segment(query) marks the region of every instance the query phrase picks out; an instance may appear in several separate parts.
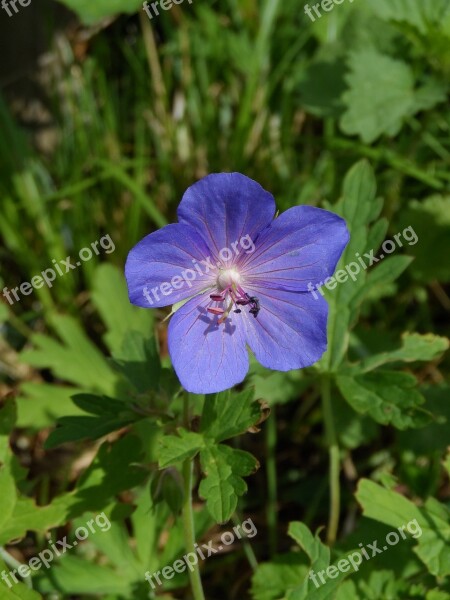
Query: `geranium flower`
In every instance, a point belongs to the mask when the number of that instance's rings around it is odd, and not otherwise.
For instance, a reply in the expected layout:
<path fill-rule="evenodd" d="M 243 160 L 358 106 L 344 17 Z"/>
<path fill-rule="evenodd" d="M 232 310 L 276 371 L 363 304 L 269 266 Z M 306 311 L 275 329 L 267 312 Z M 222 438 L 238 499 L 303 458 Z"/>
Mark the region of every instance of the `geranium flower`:
<path fill-rule="evenodd" d="M 178 223 L 169 225 L 145 237 L 130 251 L 125 268 L 130 300 L 133 304 L 143 307 L 161 307 L 186 301 L 172 316 L 168 328 L 168 346 L 174 368 L 184 389 L 194 393 L 214 393 L 242 382 L 249 368 L 248 346 L 263 367 L 281 371 L 304 368 L 318 361 L 327 348 L 326 330 L 328 307 L 324 298 L 316 294 L 316 300 L 307 289 L 332 275 L 349 237 L 344 220 L 331 212 L 308 206 L 294 206 L 276 218 L 274 197 L 254 181 L 239 173 L 210 174 L 186 190 L 178 209 Z"/>

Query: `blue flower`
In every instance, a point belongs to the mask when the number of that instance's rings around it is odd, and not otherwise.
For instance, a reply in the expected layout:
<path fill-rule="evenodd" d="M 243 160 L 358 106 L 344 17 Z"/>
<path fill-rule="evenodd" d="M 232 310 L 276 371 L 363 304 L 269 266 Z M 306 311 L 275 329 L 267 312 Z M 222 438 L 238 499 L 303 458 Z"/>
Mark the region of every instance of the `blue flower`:
<path fill-rule="evenodd" d="M 168 345 L 174 368 L 184 388 L 192 393 L 214 393 L 231 387 L 244 379 L 249 367 L 248 346 L 262 365 L 270 369 L 285 371 L 307 367 L 319 360 L 327 346 L 326 334 L 328 305 L 322 296 L 308 291 L 332 274 L 349 238 L 344 220 L 328 211 L 308 206 L 295 206 L 275 218 L 276 207 L 273 196 L 254 181 L 239 173 L 210 174 L 186 190 L 178 209 L 178 223 L 169 225 L 145 237 L 130 251 L 125 268 L 130 300 L 133 304 L 143 307 L 161 307 L 186 301 L 172 316 L 168 330 Z"/>

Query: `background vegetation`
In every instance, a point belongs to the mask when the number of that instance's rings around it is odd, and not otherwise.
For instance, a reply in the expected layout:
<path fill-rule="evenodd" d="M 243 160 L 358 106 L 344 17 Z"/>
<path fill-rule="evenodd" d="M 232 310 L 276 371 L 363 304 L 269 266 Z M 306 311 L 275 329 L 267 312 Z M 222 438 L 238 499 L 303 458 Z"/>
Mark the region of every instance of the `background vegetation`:
<path fill-rule="evenodd" d="M 297 0 L 234 0 L 185 2 L 149 21 L 138 2 L 64 0 L 77 14 L 55 12 L 56 4 L 28 7 L 9 19 L 3 11 L 0 24 L 10 42 L 4 57 L 20 54 L 13 34 L 28 25 L 45 32 L 46 49 L 28 69 L 4 74 L 0 108 L 0 285 L 12 289 L 108 233 L 116 251 L 102 254 L 11 306 L 3 297 L 0 306 L 0 570 L 28 561 L 52 541 L 69 537 L 94 514 L 105 511 L 114 524 L 109 532 L 96 534 L 30 580 L 10 588 L 0 579 L 0 598 L 137 600 L 155 597 L 143 574 L 161 569 L 183 555 L 181 462 L 201 450 L 201 461 L 195 459 L 194 486 L 196 540 L 215 540 L 234 523 L 251 517 L 259 532 L 255 538 L 232 545 L 200 566 L 207 599 L 450 600 L 449 369 L 450 189 L 450 0 L 358 0 L 337 5 L 313 24 Z M 182 418 L 182 394 L 167 355 L 165 310 L 140 310 L 128 304 L 122 265 L 130 248 L 147 233 L 175 220 L 175 210 L 185 188 L 207 173 L 233 170 L 246 173 L 275 195 L 280 211 L 301 203 L 326 207 L 345 216 L 352 234 L 342 265 L 411 225 L 419 239 L 327 295 L 330 303 L 329 353 L 312 369 L 285 374 L 267 371 L 254 363 L 242 389 L 212 397 L 189 396 L 190 413 Z M 311 567 L 317 572 L 414 518 L 420 523 L 424 535 L 404 541 L 318 589 L 306 578 Z M 188 599 L 191 595 L 186 572 L 166 582 L 157 597 Z M 207 468 L 211 452 L 219 468 Z"/>

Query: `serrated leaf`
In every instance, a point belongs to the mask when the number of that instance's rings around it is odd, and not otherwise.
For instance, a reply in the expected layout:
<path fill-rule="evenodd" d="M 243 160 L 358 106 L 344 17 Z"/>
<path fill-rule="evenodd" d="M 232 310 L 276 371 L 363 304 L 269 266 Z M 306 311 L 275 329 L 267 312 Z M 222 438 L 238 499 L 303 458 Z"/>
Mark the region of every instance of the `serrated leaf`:
<path fill-rule="evenodd" d="M 432 334 L 422 334 L 405 332 L 402 337 L 402 346 L 397 350 L 386 352 L 372 356 L 360 362 L 357 368 L 361 372 L 368 372 L 382 365 L 397 362 L 431 361 L 441 356 L 449 347 L 449 342 L 448 338 L 439 336 Z"/>
<path fill-rule="evenodd" d="M 419 557 L 427 566 L 430 573 L 438 577 L 446 577 L 450 575 L 450 510 L 445 506 L 433 498 L 429 498 L 422 509 L 424 514 L 424 523 L 419 523 L 424 531 L 418 540 L 418 546 L 413 549 Z"/>
<path fill-rule="evenodd" d="M 246 432 L 248 429 L 259 421 L 261 417 L 261 406 L 258 402 L 253 400 L 254 392 L 252 388 L 238 393 L 234 393 L 227 391 L 216 394 L 206 396 L 203 409 L 200 431 L 207 437 L 211 438 L 218 442 L 234 437 Z"/>
<path fill-rule="evenodd" d="M 241 450 L 237 450 L 225 445 L 207 447 L 201 450 L 200 456 L 202 469 L 206 477 L 201 481 L 199 488 L 200 495 L 206 499 L 209 512 L 218 523 L 228 521 L 236 509 L 239 496 L 243 495 L 247 490 L 247 486 L 242 477 L 251 474 L 259 467 L 258 461 L 250 454 Z"/>
<path fill-rule="evenodd" d="M 350 376 L 344 375 L 338 375 L 336 381 L 339 389 L 344 397 L 354 410 L 362 414 L 368 414 L 377 422 L 385 425 L 390 424 L 401 430 L 413 427 L 421 427 L 429 421 L 429 417 L 418 408 L 426 401 L 416 388 L 416 380 L 414 376 L 409 374 L 391 371 L 378 371 L 369 373 Z"/>
<path fill-rule="evenodd" d="M 178 435 L 167 435 L 160 438 L 159 445 L 159 468 L 165 468 L 177 464 L 187 459 L 192 459 L 205 444 L 203 436 L 197 433 L 188 431 L 182 427 L 177 430 Z"/>
<path fill-rule="evenodd" d="M 368 0 L 368 4 L 380 19 L 401 22 L 405 22 L 417 28 L 421 33 L 426 34 L 429 30 L 431 25 L 440 23 L 450 11 L 450 7 L 447 0 L 433 0 L 433 2 L 424 2 L 421 0 Z"/>
<path fill-rule="evenodd" d="M 359 135 L 364 143 L 372 143 L 383 134 L 393 137 L 399 133 L 405 120 L 424 108 L 429 108 L 446 99 L 446 87 L 428 83 L 422 88 L 416 89 L 413 69 L 406 63 L 383 54 L 372 48 L 353 50 L 349 55 L 349 66 L 350 72 L 346 79 L 350 89 L 342 95 L 346 110 L 340 121 L 342 130 L 349 135 Z"/>
<path fill-rule="evenodd" d="M 95 440 L 129 425 L 144 417 L 137 413 L 130 411 L 123 402 L 104 396 L 98 396 L 91 394 L 75 394 L 72 399 L 77 407 L 94 416 L 69 416 L 60 418 L 57 423 L 57 428 L 51 432 L 45 443 L 45 448 L 53 448 L 63 443 L 80 441 L 86 439 Z"/>
<path fill-rule="evenodd" d="M 291 552 L 276 557 L 269 563 L 264 563 L 260 564 L 252 579 L 251 593 L 254 600 L 279 600 L 286 597 L 289 591 L 297 586 L 299 581 L 303 580 L 307 575 L 309 568 L 306 563 L 306 558 L 298 553 Z"/>

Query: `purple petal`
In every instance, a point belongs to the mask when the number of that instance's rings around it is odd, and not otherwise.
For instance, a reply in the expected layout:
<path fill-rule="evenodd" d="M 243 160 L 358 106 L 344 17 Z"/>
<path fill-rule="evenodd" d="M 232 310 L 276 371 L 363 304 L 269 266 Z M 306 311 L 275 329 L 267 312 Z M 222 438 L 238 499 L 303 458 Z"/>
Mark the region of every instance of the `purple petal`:
<path fill-rule="evenodd" d="M 332 212 L 309 206 L 298 206 L 290 209 L 281 214 L 258 238 L 255 252 L 242 258 L 239 264 L 247 282 L 253 285 L 267 284 L 284 289 L 299 291 L 308 291 L 308 283 L 317 284 L 333 274 L 337 263 L 349 239 L 349 234 L 344 220 Z"/>
<path fill-rule="evenodd" d="M 246 236 L 250 236 L 250 240 L 254 240 L 259 233 L 268 226 L 274 217 L 276 208 L 273 196 L 262 188 L 258 183 L 239 173 L 221 173 L 208 175 L 193 185 L 186 191 L 178 208 L 178 221 L 187 223 L 198 229 L 210 248 L 212 255 L 216 261 L 222 249 L 233 250 L 232 244 L 239 241 Z"/>
<path fill-rule="evenodd" d="M 242 320 L 238 319 L 227 319 L 224 324 L 218 325 L 218 317 L 207 312 L 206 308 L 210 303 L 209 295 L 204 295 L 190 300 L 176 312 L 169 323 L 168 334 L 168 346 L 174 368 L 181 383 L 187 391 L 200 394 L 218 392 L 229 388 L 239 383 L 244 379 L 247 372 L 249 363 Z"/>
<path fill-rule="evenodd" d="M 145 308 L 167 306 L 188 298 L 214 284 L 215 274 L 199 262 L 210 254 L 205 243 L 193 228 L 185 224 L 171 224 L 147 236 L 142 240 L 130 251 L 126 262 L 125 271 L 130 300 L 134 304 Z"/>
<path fill-rule="evenodd" d="M 326 350 L 327 344 L 326 332 L 327 324 L 328 306 L 326 301 L 319 293 L 316 300 L 311 293 L 299 293 L 276 289 L 263 289 L 259 288 L 251 291 L 259 298 L 260 310 L 256 319 L 247 311 L 242 311 L 241 315 L 244 321 L 246 329 L 247 342 L 257 359 L 263 366 L 274 370 L 285 371 L 307 367 L 318 361 Z"/>

